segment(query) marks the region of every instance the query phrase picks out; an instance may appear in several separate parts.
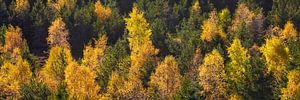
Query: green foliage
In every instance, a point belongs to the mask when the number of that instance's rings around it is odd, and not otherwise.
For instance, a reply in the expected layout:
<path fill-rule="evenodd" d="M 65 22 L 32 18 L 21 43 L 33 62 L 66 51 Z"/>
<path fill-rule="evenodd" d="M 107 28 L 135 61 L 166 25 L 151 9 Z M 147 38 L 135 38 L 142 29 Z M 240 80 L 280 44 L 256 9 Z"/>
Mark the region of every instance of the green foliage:
<path fill-rule="evenodd" d="M 33 79 L 29 82 L 31 83 L 26 84 L 21 86 L 20 92 L 21 92 L 22 99 L 27 100 L 44 100 L 48 98 L 51 94 L 51 93 L 48 87 L 46 87 L 48 86 L 44 84 L 36 81 L 36 80 Z"/>

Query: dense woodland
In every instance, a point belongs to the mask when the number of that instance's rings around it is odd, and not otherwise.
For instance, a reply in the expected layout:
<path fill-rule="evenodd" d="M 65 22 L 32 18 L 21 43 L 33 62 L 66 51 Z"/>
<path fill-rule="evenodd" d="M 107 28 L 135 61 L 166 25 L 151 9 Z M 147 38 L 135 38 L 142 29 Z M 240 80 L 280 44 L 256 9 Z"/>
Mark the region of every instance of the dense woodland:
<path fill-rule="evenodd" d="M 200 99 L 215 100 L 225 99 L 240 100 L 267 100 L 271 99 L 294 100 L 300 99 L 300 40 L 299 36 L 300 26 L 300 0 L 295 0 L 0 0 L 0 100 L 15 99 L 28 100 L 74 100 L 129 100 L 144 100 L 148 99 L 171 100 L 196 100 Z"/>

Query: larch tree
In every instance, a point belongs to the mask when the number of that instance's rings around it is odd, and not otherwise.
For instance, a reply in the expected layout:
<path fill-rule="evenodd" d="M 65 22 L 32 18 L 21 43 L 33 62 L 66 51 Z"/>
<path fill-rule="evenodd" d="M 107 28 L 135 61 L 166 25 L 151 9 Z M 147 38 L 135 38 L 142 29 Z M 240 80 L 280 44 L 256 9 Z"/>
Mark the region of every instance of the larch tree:
<path fill-rule="evenodd" d="M 94 73 L 98 73 L 100 68 L 101 63 L 104 57 L 105 52 L 106 48 L 107 40 L 108 38 L 104 35 L 102 36 L 96 41 L 95 40 L 95 45 L 94 47 L 90 45 L 88 45 L 86 46 L 84 51 L 83 52 L 83 57 L 82 64 L 85 66 L 89 67 Z"/>
<path fill-rule="evenodd" d="M 212 52 L 205 55 L 203 63 L 199 68 L 199 83 L 203 88 L 203 92 L 206 99 L 216 99 L 227 98 L 227 89 L 226 76 L 225 71 L 224 60 L 220 53 L 215 49 Z"/>
<path fill-rule="evenodd" d="M 120 93 L 121 95 L 120 91 L 121 93 L 120 89 L 121 90 L 124 83 L 124 78 L 122 78 L 118 72 L 112 72 L 112 74 L 110 76 L 107 88 L 107 97 L 108 97 L 112 99 L 120 99 Z"/>
<path fill-rule="evenodd" d="M 225 33 L 227 29 L 228 27 L 229 25 L 230 27 L 231 19 L 230 11 L 226 8 L 224 9 L 218 14 L 219 22 L 219 23 L 222 28 Z"/>
<path fill-rule="evenodd" d="M 285 40 L 295 40 L 293 41 L 297 40 L 298 33 L 294 25 L 291 21 L 288 21 L 284 26 L 284 28 L 279 35 L 280 39 Z"/>
<path fill-rule="evenodd" d="M 250 27 L 252 23 L 255 16 L 255 15 L 249 8 L 246 4 L 242 3 L 240 4 L 239 4 L 236 10 L 233 22 L 231 27 L 231 31 L 235 32 L 236 31 L 240 28 L 238 27 L 241 27 L 242 24 L 245 24 L 247 28 L 251 29 Z"/>
<path fill-rule="evenodd" d="M 65 79 L 67 86 L 66 90 L 70 99 L 77 99 L 81 100 L 85 99 L 90 100 L 95 100 L 99 99 L 99 97 L 98 92 L 100 91 L 100 87 L 97 85 L 95 81 L 96 75 L 97 74 L 93 73 L 91 69 L 85 66 L 81 66 L 76 63 L 78 62 L 72 62 L 66 67 L 65 72 Z"/>
<path fill-rule="evenodd" d="M 131 13 L 129 14 L 130 18 L 125 18 L 126 29 L 129 31 L 128 35 L 129 47 L 131 51 L 130 60 L 131 58 L 131 66 L 129 69 L 128 80 L 125 84 L 125 88 L 124 93 L 127 94 L 128 98 L 131 98 L 140 99 L 144 97 L 143 90 L 144 92 L 142 81 L 139 79 L 143 77 L 143 75 L 141 71 L 143 66 L 148 59 L 157 54 L 159 50 L 154 47 L 151 40 L 151 35 L 152 33 L 148 23 L 147 22 L 144 17 L 144 13 L 138 10 L 136 6 L 134 6 Z"/>
<path fill-rule="evenodd" d="M 210 13 L 209 17 L 210 18 L 204 21 L 202 26 L 201 29 L 202 27 L 202 32 L 200 37 L 201 39 L 201 40 L 210 42 L 217 36 L 219 36 L 223 38 L 226 38 L 226 35 L 222 28 L 219 24 L 219 21 L 216 10 L 214 10 Z"/>
<path fill-rule="evenodd" d="M 97 17 L 102 21 L 104 21 L 108 19 L 111 15 L 111 9 L 108 7 L 104 7 L 99 0 L 97 0 L 95 4 L 95 12 Z"/>
<path fill-rule="evenodd" d="M 73 59 L 70 50 L 66 48 L 56 47 L 52 47 L 54 48 L 51 48 L 49 56 L 44 66 L 45 66 L 41 71 L 39 76 L 40 80 L 46 84 L 52 91 L 52 92 L 56 92 L 61 82 L 65 79 L 64 76 L 64 71 L 68 64 L 73 61 Z"/>
<path fill-rule="evenodd" d="M 289 49 L 285 46 L 279 38 L 280 37 L 274 36 L 270 39 L 266 39 L 266 43 L 260 48 L 260 50 L 262 53 L 266 62 L 266 66 L 268 73 L 272 72 L 277 80 L 280 80 L 282 76 L 285 72 L 286 74 L 286 68 L 289 63 L 290 59 Z"/>
<path fill-rule="evenodd" d="M 50 46 L 51 47 L 53 47 L 57 46 L 65 48 L 69 48 L 70 46 L 68 42 L 68 38 L 69 34 L 68 29 L 66 29 L 66 26 L 62 19 L 63 18 L 58 18 L 54 20 L 51 24 L 51 25 L 48 30 L 48 36 L 47 41 Z"/>
<path fill-rule="evenodd" d="M 71 10 L 74 9 L 76 4 L 77 0 L 47 0 L 47 4 L 52 10 L 59 11 L 64 7 L 66 7 L 66 8 Z"/>
<path fill-rule="evenodd" d="M 10 62 L 6 62 L 1 66 L 0 71 L 0 94 L 1 98 L 3 96 L 7 98 L 5 99 L 20 99 L 21 96 L 19 92 L 22 85 L 29 83 L 32 76 L 32 72 L 31 72 L 29 63 L 25 60 L 23 60 L 20 56 L 19 58 L 18 56 L 17 61 L 15 64 Z"/>
<path fill-rule="evenodd" d="M 158 66 L 156 69 L 155 73 L 152 74 L 149 82 L 153 87 L 157 87 L 160 97 L 158 98 L 165 99 L 172 99 L 176 93 L 181 87 L 181 80 L 182 76 L 180 75 L 180 71 L 177 63 L 176 60 L 173 56 L 167 56 L 164 61 L 160 64 Z"/>
<path fill-rule="evenodd" d="M 288 73 L 287 77 L 288 79 L 287 86 L 288 87 L 281 89 L 282 96 L 281 94 L 281 99 L 284 100 L 296 100 L 300 98 L 300 71 L 299 69 L 296 69 L 292 70 Z"/>
<path fill-rule="evenodd" d="M 12 52 L 14 50 L 12 49 L 18 48 L 24 50 L 26 45 L 25 42 L 24 38 L 23 40 L 22 37 L 22 33 L 21 28 L 12 26 L 13 25 L 9 25 L 8 29 L 6 30 L 5 37 L 5 43 L 2 51 L 5 52 L 10 51 L 8 52 Z"/>
<path fill-rule="evenodd" d="M 247 97 L 248 90 L 247 86 L 250 86 L 251 84 L 251 69 L 249 65 L 250 65 L 250 56 L 247 49 L 243 47 L 239 39 L 237 38 L 236 37 L 233 41 L 233 42 L 229 48 L 227 50 L 230 60 L 228 70 L 227 69 L 228 80 L 231 86 L 232 90 L 233 93 L 244 97 Z"/>
<path fill-rule="evenodd" d="M 29 11 L 30 7 L 30 5 L 29 0 L 16 0 L 15 3 L 15 9 L 14 9 L 17 14 L 22 14 L 24 12 Z"/>

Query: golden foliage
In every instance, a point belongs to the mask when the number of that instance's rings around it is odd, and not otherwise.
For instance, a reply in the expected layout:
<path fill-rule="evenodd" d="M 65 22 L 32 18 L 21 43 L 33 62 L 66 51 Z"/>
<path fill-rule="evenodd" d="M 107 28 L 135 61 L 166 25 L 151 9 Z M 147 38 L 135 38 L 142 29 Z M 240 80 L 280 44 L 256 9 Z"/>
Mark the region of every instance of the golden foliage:
<path fill-rule="evenodd" d="M 287 39 L 290 40 L 296 40 L 298 35 L 298 33 L 294 25 L 291 21 L 289 21 L 285 24 L 284 28 L 280 34 L 280 39 L 287 40 Z"/>
<path fill-rule="evenodd" d="M 266 39 L 266 44 L 261 47 L 260 49 L 263 54 L 264 58 L 265 58 L 268 72 L 273 72 L 276 78 L 279 79 L 282 74 L 286 72 L 286 66 L 288 65 L 290 58 L 289 53 L 289 49 L 283 45 L 281 40 L 276 36 L 274 36 L 270 39 Z"/>
<path fill-rule="evenodd" d="M 287 87 L 282 89 L 281 92 L 282 92 L 281 99 L 284 100 L 295 100 L 299 99 L 300 93 L 300 71 L 299 69 L 295 69 L 295 70 L 290 71 L 287 76 L 288 80 L 287 85 Z"/>
<path fill-rule="evenodd" d="M 102 21 L 104 21 L 108 19 L 111 15 L 111 9 L 109 7 L 105 7 L 100 3 L 102 2 L 98 1 L 95 3 L 95 12 L 98 18 Z"/>
<path fill-rule="evenodd" d="M 22 50 L 26 49 L 25 48 L 25 40 L 22 39 L 22 33 L 21 29 L 17 26 L 18 27 L 13 27 L 11 24 L 6 31 L 5 37 L 5 41 L 4 48 L 3 52 L 13 52 L 13 49 L 18 48 Z"/>
<path fill-rule="evenodd" d="M 202 26 L 201 29 L 202 27 L 202 32 L 200 38 L 201 36 L 201 40 L 210 42 L 211 41 L 217 36 L 219 36 L 223 38 L 223 39 L 226 38 L 226 35 L 224 31 L 223 30 L 222 26 L 218 25 L 219 21 L 217 14 L 217 13 L 214 9 L 210 14 L 209 19 L 208 19 L 204 21 Z"/>
<path fill-rule="evenodd" d="M 15 12 L 19 14 L 22 14 L 20 13 L 27 11 L 28 9 L 29 11 L 30 5 L 28 0 L 16 0 L 15 4 L 16 2 L 15 8 Z"/>
<path fill-rule="evenodd" d="M 215 49 L 210 53 L 209 53 L 205 56 L 203 64 L 199 67 L 199 83 L 203 88 L 204 93 L 207 95 L 206 99 L 217 99 L 226 98 L 227 89 L 226 78 L 224 63 L 224 61 L 220 53 Z"/>
<path fill-rule="evenodd" d="M 40 75 L 40 79 L 49 86 L 49 88 L 55 92 L 60 83 L 64 80 L 64 71 L 66 67 L 69 63 L 73 61 L 73 59 L 70 50 L 66 48 L 56 47 L 52 47 L 54 48 L 51 48 L 49 56 L 46 62 L 45 66 L 41 71 Z"/>
<path fill-rule="evenodd" d="M 251 25 L 255 16 L 255 14 L 251 11 L 250 11 L 248 6 L 246 4 L 242 3 L 240 4 L 239 4 L 236 10 L 235 15 L 233 22 L 233 25 L 231 27 L 231 31 L 235 31 L 234 32 L 238 30 L 240 26 L 244 23 L 247 25 L 245 26 L 249 28 Z"/>
<path fill-rule="evenodd" d="M 100 89 L 100 87 L 95 83 L 96 74 L 92 72 L 92 70 L 87 67 L 83 66 L 79 66 L 76 62 L 72 62 L 66 67 L 65 72 L 65 79 L 67 86 L 67 90 L 69 98 L 72 99 L 85 100 L 83 99 L 90 100 L 95 100 L 99 99 L 98 93 Z"/>
<path fill-rule="evenodd" d="M 17 60 L 17 63 L 15 64 L 9 62 L 5 62 L 1 68 L 0 71 L 0 96 L 2 95 L 6 95 L 7 97 L 11 97 L 16 99 L 20 97 L 20 95 L 19 91 L 22 85 L 29 83 L 32 76 L 32 72 L 31 72 L 29 63 L 25 60 L 19 57 Z"/>
<path fill-rule="evenodd" d="M 147 59 L 151 58 L 152 56 L 157 54 L 159 50 L 154 47 L 151 40 L 151 35 L 152 33 L 150 28 L 149 25 L 144 17 L 144 13 L 138 10 L 137 6 L 135 4 L 134 6 L 131 13 L 129 14 L 130 18 L 125 18 L 126 29 L 129 31 L 128 35 L 129 47 L 131 51 L 130 60 L 131 58 L 131 66 L 129 69 L 128 77 L 128 81 L 125 82 L 125 87 L 122 95 L 124 95 L 129 96 L 125 98 L 135 98 L 142 99 L 144 96 L 144 91 L 145 91 L 143 87 L 142 82 L 140 79 L 142 77 L 141 68 L 143 66 Z"/>
<path fill-rule="evenodd" d="M 70 47 L 68 42 L 68 38 L 69 34 L 67 29 L 66 28 L 65 24 L 62 20 L 62 18 L 58 18 L 54 20 L 48 30 L 49 34 L 47 40 L 48 44 L 52 47 L 58 46 L 61 47 L 68 48 Z"/>
<path fill-rule="evenodd" d="M 76 2 L 76 0 L 48 0 L 47 3 L 50 8 L 57 11 L 60 11 L 64 6 L 71 10 L 75 8 Z"/>
<path fill-rule="evenodd" d="M 95 47 L 93 47 L 90 45 L 86 46 L 85 49 L 83 53 L 83 59 L 82 61 L 83 65 L 89 67 L 92 71 L 96 73 L 99 72 L 99 68 L 102 61 L 103 60 L 106 48 L 107 41 L 107 37 L 105 35 L 101 36 L 97 41 L 96 40 Z"/>
<path fill-rule="evenodd" d="M 113 98 L 117 98 L 120 97 L 121 91 L 122 87 L 123 89 L 124 79 L 116 72 L 112 72 L 112 73 L 109 80 L 107 88 L 107 94 L 110 96 L 108 97 L 115 99 Z"/>
<path fill-rule="evenodd" d="M 150 82 L 151 85 L 155 87 L 158 87 L 159 92 L 161 100 L 162 99 L 172 99 L 172 98 L 179 89 L 180 89 L 181 85 L 181 78 L 180 71 L 178 67 L 178 65 L 174 57 L 172 56 L 167 56 L 164 61 L 160 64 L 158 66 L 156 69 L 155 73 L 151 75 Z"/>

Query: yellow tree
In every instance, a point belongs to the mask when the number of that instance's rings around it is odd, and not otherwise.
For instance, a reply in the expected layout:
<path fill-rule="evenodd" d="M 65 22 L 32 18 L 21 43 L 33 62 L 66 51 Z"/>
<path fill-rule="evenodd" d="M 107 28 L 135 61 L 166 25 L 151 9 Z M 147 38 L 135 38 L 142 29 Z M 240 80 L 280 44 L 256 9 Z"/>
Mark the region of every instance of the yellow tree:
<path fill-rule="evenodd" d="M 4 96 L 8 99 L 11 98 L 9 99 L 15 98 L 13 99 L 18 99 L 20 98 L 20 94 L 19 91 L 22 85 L 29 83 L 32 76 L 32 72 L 31 72 L 29 63 L 25 60 L 24 60 L 20 57 L 18 57 L 17 60 L 16 64 L 11 63 L 9 62 L 5 62 L 2 67 L 1 65 L 0 72 L 0 96 Z"/>
<path fill-rule="evenodd" d="M 282 76 L 282 74 L 286 72 L 286 68 L 290 60 L 289 49 L 286 47 L 284 45 L 281 40 L 276 36 L 274 36 L 270 39 L 266 39 L 266 43 L 260 48 L 261 53 L 262 52 L 266 62 L 266 67 L 268 72 L 273 72 L 277 80 Z"/>
<path fill-rule="evenodd" d="M 201 39 L 201 40 L 210 42 L 211 41 L 217 36 L 219 36 L 223 38 L 226 38 L 226 35 L 222 28 L 222 26 L 218 25 L 219 21 L 217 14 L 217 13 L 214 9 L 210 14 L 209 19 L 205 20 L 203 23 L 202 27 L 200 28 L 202 28 L 202 32 L 200 37 Z"/>
<path fill-rule="evenodd" d="M 121 91 L 120 91 L 122 88 L 124 83 L 124 79 L 119 75 L 120 74 L 116 72 L 112 72 L 112 75 L 111 73 L 107 88 L 107 97 L 110 97 L 112 99 L 120 99 Z"/>
<path fill-rule="evenodd" d="M 48 30 L 48 36 L 47 40 L 48 44 L 52 47 L 58 46 L 61 47 L 68 48 L 70 47 L 68 42 L 68 38 L 69 34 L 67 29 L 66 28 L 65 24 L 62 20 L 62 18 L 58 18 L 54 20 Z"/>
<path fill-rule="evenodd" d="M 56 47 L 52 47 L 54 48 L 51 48 L 49 56 L 47 60 L 46 61 L 45 66 L 41 71 L 40 75 L 39 76 L 41 80 L 42 81 L 47 84 L 52 91 L 52 92 L 56 92 L 57 89 L 59 85 L 64 79 L 64 71 L 66 67 L 73 59 L 71 55 L 70 50 L 66 48 Z"/>
<path fill-rule="evenodd" d="M 231 27 L 231 31 L 236 32 L 239 28 L 240 27 L 241 27 L 243 23 L 245 24 L 247 28 L 251 29 L 250 27 L 252 23 L 255 16 L 255 15 L 250 9 L 249 11 L 249 7 L 246 4 L 242 3 L 240 4 L 239 4 L 236 10 L 233 22 L 233 25 Z"/>
<path fill-rule="evenodd" d="M 287 85 L 287 87 L 282 89 L 281 92 L 282 92 L 281 99 L 284 100 L 296 100 L 300 98 L 300 71 L 299 69 L 295 69 L 295 70 L 290 71 L 287 76 L 288 80 Z"/>
<path fill-rule="evenodd" d="M 27 0 L 16 0 L 15 3 L 16 3 L 15 6 L 15 12 L 18 14 L 20 14 L 29 10 L 30 6 L 29 1 Z"/>
<path fill-rule="evenodd" d="M 77 62 L 72 62 L 66 67 L 65 72 L 65 79 L 67 86 L 66 90 L 70 99 L 75 99 L 82 100 L 86 99 L 87 100 L 95 100 L 99 99 L 98 93 L 100 89 L 100 87 L 95 83 L 96 74 L 92 72 L 92 70 L 87 67 L 78 65 Z"/>
<path fill-rule="evenodd" d="M 285 24 L 284 28 L 280 34 L 280 39 L 285 40 L 296 40 L 298 35 L 298 33 L 294 25 L 291 21 L 289 21 Z"/>
<path fill-rule="evenodd" d="M 143 82 L 139 79 L 142 77 L 141 68 L 147 60 L 158 53 L 158 49 L 155 49 L 155 48 L 152 43 L 151 39 L 151 35 L 152 33 L 148 23 L 147 22 L 144 17 L 144 13 L 138 10 L 136 6 L 134 6 L 131 13 L 129 14 L 130 18 L 125 18 L 126 25 L 126 29 L 129 31 L 128 36 L 129 45 L 131 52 L 130 58 L 131 60 L 131 66 L 129 69 L 128 80 L 125 84 L 125 87 L 124 92 L 126 96 L 130 99 L 130 98 L 141 99 L 143 96 L 143 91 L 144 91 L 142 83 Z"/>
<path fill-rule="evenodd" d="M 111 13 L 111 9 L 108 7 L 104 7 L 99 0 L 95 3 L 95 12 L 98 18 L 102 21 L 104 21 L 110 17 Z"/>
<path fill-rule="evenodd" d="M 47 3 L 48 6 L 53 10 L 60 11 L 63 7 L 67 7 L 65 8 L 72 10 L 75 8 L 76 2 L 78 0 L 48 0 Z"/>
<path fill-rule="evenodd" d="M 243 95 L 243 96 L 247 95 L 247 90 L 249 89 L 245 88 L 250 85 L 251 81 L 249 81 L 251 73 L 250 66 L 250 56 L 247 49 L 243 47 L 239 39 L 237 38 L 236 37 L 233 41 L 233 42 L 229 48 L 227 49 L 229 56 L 227 57 L 229 57 L 231 61 L 230 60 L 229 66 L 227 72 L 231 85 L 230 87 L 234 87 L 232 89 L 233 92 L 239 95 Z"/>
<path fill-rule="evenodd" d="M 225 72 L 224 61 L 220 53 L 215 49 L 210 53 L 209 53 L 205 56 L 203 64 L 199 66 L 199 85 L 203 87 L 203 91 L 206 98 L 207 99 L 218 99 L 227 98 L 227 89 L 226 76 Z"/>
<path fill-rule="evenodd" d="M 14 50 L 12 49 L 18 48 L 22 50 L 26 50 L 25 49 L 26 44 L 24 39 L 22 39 L 22 33 L 21 29 L 17 26 L 18 27 L 13 27 L 11 24 L 6 31 L 5 38 L 5 42 L 3 50 L 3 52 L 9 52 L 7 51 L 11 52 Z"/>
<path fill-rule="evenodd" d="M 96 42 L 94 47 L 93 47 L 90 45 L 86 46 L 84 51 L 83 53 L 83 57 L 82 64 L 85 66 L 89 67 L 93 72 L 97 73 L 99 72 L 99 68 L 102 61 L 104 57 L 105 51 L 106 50 L 107 38 L 104 34 L 103 36 L 102 36 L 96 41 L 94 42 Z"/>
<path fill-rule="evenodd" d="M 161 99 L 167 99 L 165 100 L 171 99 L 173 98 L 176 92 L 180 89 L 181 85 L 181 77 L 179 68 L 177 63 L 174 57 L 172 56 L 167 56 L 164 61 L 160 64 L 158 66 L 156 69 L 155 73 L 152 74 L 150 80 L 150 85 L 152 85 L 154 87 L 158 87 L 159 94 Z"/>

